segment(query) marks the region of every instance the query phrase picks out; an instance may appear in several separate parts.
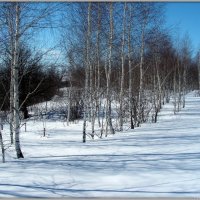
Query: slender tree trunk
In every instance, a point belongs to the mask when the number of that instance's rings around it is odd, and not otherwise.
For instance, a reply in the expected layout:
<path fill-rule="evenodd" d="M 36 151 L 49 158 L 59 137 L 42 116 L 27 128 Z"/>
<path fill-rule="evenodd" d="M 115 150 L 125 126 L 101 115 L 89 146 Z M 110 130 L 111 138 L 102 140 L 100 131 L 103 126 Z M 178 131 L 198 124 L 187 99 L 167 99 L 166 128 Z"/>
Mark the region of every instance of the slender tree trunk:
<path fill-rule="evenodd" d="M 71 73 L 69 74 L 70 80 L 69 79 L 70 86 L 68 92 L 68 105 L 67 120 L 67 125 L 69 126 L 70 119 L 72 114 L 71 109 L 72 104 L 71 106 L 72 102 L 72 86 L 71 77 Z"/>
<path fill-rule="evenodd" d="M 93 91 L 94 93 L 93 86 L 93 70 L 92 66 L 90 62 L 90 54 L 88 55 L 89 57 L 89 63 L 88 61 L 89 65 L 89 121 L 92 122 L 93 114 Z M 90 40 L 89 42 L 89 50 L 90 48 Z"/>
<path fill-rule="evenodd" d="M 123 104 L 124 88 L 124 62 L 125 58 L 124 54 L 125 42 L 126 22 L 126 15 L 127 5 L 125 1 L 124 6 L 123 24 L 122 41 L 121 56 L 121 75 L 120 92 L 120 131 L 123 131 Z"/>
<path fill-rule="evenodd" d="M 13 106 L 14 102 L 13 104 L 14 95 L 13 97 L 14 93 L 14 89 L 13 80 L 14 80 L 13 67 L 14 49 L 14 41 L 13 36 L 14 32 L 13 27 L 11 21 L 11 19 L 8 19 L 9 28 L 10 36 L 11 36 L 10 41 L 11 63 L 11 67 L 10 65 L 11 70 L 10 75 L 11 75 L 10 80 L 10 115 L 9 119 L 10 129 L 10 134 L 11 144 L 13 144 L 14 143 L 13 130 L 14 112 Z"/>
<path fill-rule="evenodd" d="M 0 143 L 2 155 L 2 162 L 5 163 L 5 151 L 3 141 L 1 130 L 0 131 Z"/>
<path fill-rule="evenodd" d="M 68 103 L 67 116 L 67 126 L 69 126 L 69 124 L 71 113 L 71 80 L 70 82 L 70 86 L 68 92 Z"/>
<path fill-rule="evenodd" d="M 157 105 L 158 109 L 158 113 L 160 111 L 162 103 L 162 90 L 160 77 L 159 68 L 159 63 L 158 65 L 159 61 L 159 59 L 156 55 L 156 65 L 155 63 L 156 67 L 156 72 L 158 87 L 158 92 L 157 90 L 158 94 L 157 97 L 158 95 L 158 107 Z"/>
<path fill-rule="evenodd" d="M 157 120 L 158 112 L 160 111 L 161 107 L 161 102 L 162 94 L 161 83 L 159 71 L 159 59 L 157 55 L 155 57 L 155 62 L 154 77 L 154 106 L 155 112 L 154 121 L 156 124 Z"/>
<path fill-rule="evenodd" d="M 108 120 L 106 119 L 108 119 L 107 115 L 108 117 L 108 100 L 109 96 L 108 92 L 109 84 L 108 78 L 109 78 L 108 72 L 109 73 L 107 64 L 108 60 L 108 52 L 107 50 L 105 62 L 104 64 L 104 68 L 106 77 L 106 102 L 104 106 L 104 113 L 106 122 L 105 123 L 105 135 L 107 138 L 108 130 Z M 102 131 L 103 129 L 103 125 L 104 127 L 103 122 L 103 117 L 102 120 Z"/>
<path fill-rule="evenodd" d="M 176 67 L 174 71 L 173 84 L 173 90 L 174 96 L 173 94 L 174 98 L 174 114 L 176 114 L 177 110 L 177 96 L 176 92 L 177 94 L 176 85 L 177 85 L 176 82 Z"/>
<path fill-rule="evenodd" d="M 181 93 L 181 72 L 180 65 L 178 65 L 178 102 L 176 103 L 178 103 L 177 107 L 178 105 L 177 109 L 178 113 L 180 111 L 181 103 L 182 94 Z"/>
<path fill-rule="evenodd" d="M 186 88 L 186 83 L 187 85 L 186 80 L 186 72 L 187 68 L 185 63 L 184 62 L 183 71 L 183 106 L 181 107 L 185 108 L 185 102 Z"/>
<path fill-rule="evenodd" d="M 155 68 L 157 67 L 154 67 L 153 70 L 153 101 L 154 111 L 154 115 L 152 117 L 152 122 L 156 123 L 156 119 L 157 105 L 156 106 L 157 99 L 157 95 L 156 80 L 156 69 Z"/>
<path fill-rule="evenodd" d="M 128 59 L 129 75 L 129 89 L 128 87 L 129 95 L 129 109 L 130 117 L 131 129 L 134 129 L 133 116 L 133 102 L 132 85 L 132 73 L 131 56 L 131 50 L 132 52 L 131 45 L 131 31 L 132 25 L 131 27 L 132 19 L 132 8 L 130 5 L 130 16 L 128 30 Z"/>
<path fill-rule="evenodd" d="M 90 63 L 89 68 L 90 68 L 89 73 L 89 79 L 90 87 L 89 91 L 90 95 L 90 117 L 92 133 L 91 134 L 92 139 L 94 139 L 94 131 L 95 133 L 94 129 L 96 116 L 95 110 L 96 110 L 95 102 L 96 103 L 95 99 L 96 93 L 96 71 L 92 64 L 89 62 Z M 93 75 L 95 79 L 93 82 Z M 91 29 L 91 27 L 89 28 Z M 91 30 L 89 31 L 91 32 Z M 88 45 L 90 46 L 90 44 Z M 88 48 L 90 49 L 90 47 Z M 91 19 L 91 16 L 90 17 Z"/>
<path fill-rule="evenodd" d="M 100 48 L 99 42 L 100 44 L 100 37 L 101 21 L 100 23 L 101 16 L 100 3 L 98 3 L 98 21 L 97 36 L 96 51 L 97 49 L 96 55 L 97 53 L 97 100 L 96 104 L 97 108 L 97 114 L 99 127 L 101 126 L 100 117 L 100 100 L 101 102 L 100 98 L 99 93 L 100 95 L 100 52 L 99 54 L 100 50 L 99 48 Z"/>
<path fill-rule="evenodd" d="M 15 138 L 15 146 L 17 157 L 18 158 L 22 158 L 24 157 L 21 150 L 20 141 L 20 129 L 19 110 L 19 94 L 18 75 L 19 71 L 18 60 L 19 48 L 18 50 L 19 42 L 19 37 L 20 19 L 20 6 L 17 2 L 15 7 L 16 9 L 16 20 L 15 24 L 16 30 L 15 35 L 14 46 L 14 50 L 13 69 L 13 80 L 14 90 L 14 107 L 14 125 L 13 123 Z"/>
<path fill-rule="evenodd" d="M 110 7 L 109 11 L 110 19 L 110 25 L 109 42 L 109 48 L 108 63 L 108 67 L 107 82 L 106 87 L 107 85 L 107 90 L 106 94 L 107 98 L 106 115 L 106 122 L 109 127 L 111 134 L 114 134 L 115 132 L 112 124 L 111 111 L 111 97 L 110 84 L 110 80 L 112 65 L 112 55 L 113 39 L 113 4 L 114 3 L 110 2 Z M 107 136 L 107 131 L 106 134 Z"/>
<path fill-rule="evenodd" d="M 14 93 L 13 80 L 14 79 L 13 75 L 14 77 L 13 72 L 13 66 L 11 66 L 11 74 L 10 89 L 10 116 L 9 120 L 10 126 L 10 134 L 11 144 L 15 143 L 14 142 L 13 133 L 13 127 L 14 115 L 14 111 L 13 107 L 14 103 L 13 104 L 14 95 L 13 97 Z M 13 65 L 12 63 L 11 65 Z"/>
<path fill-rule="evenodd" d="M 144 54 L 144 45 L 145 47 L 144 37 L 145 25 L 144 21 L 142 27 L 141 40 L 140 57 L 140 66 L 139 64 L 140 74 L 139 88 L 138 101 L 138 122 L 137 126 L 139 126 L 141 122 L 142 124 L 143 118 L 142 120 L 143 113 L 142 113 L 143 111 L 142 107 L 143 101 L 142 103 L 143 99 L 143 70 Z"/>
<path fill-rule="evenodd" d="M 88 95 L 88 83 L 89 73 L 90 67 L 89 69 L 90 63 L 89 59 L 90 45 L 90 41 L 89 43 L 90 37 L 90 23 L 91 19 L 90 21 L 91 9 L 91 2 L 88 2 L 88 6 L 87 23 L 88 23 L 87 26 L 87 33 L 86 50 L 86 58 L 85 75 L 85 82 L 84 99 L 84 109 L 83 113 L 84 117 L 83 128 L 83 143 L 87 142 L 86 141 L 86 122 L 88 113 L 87 110 Z"/>

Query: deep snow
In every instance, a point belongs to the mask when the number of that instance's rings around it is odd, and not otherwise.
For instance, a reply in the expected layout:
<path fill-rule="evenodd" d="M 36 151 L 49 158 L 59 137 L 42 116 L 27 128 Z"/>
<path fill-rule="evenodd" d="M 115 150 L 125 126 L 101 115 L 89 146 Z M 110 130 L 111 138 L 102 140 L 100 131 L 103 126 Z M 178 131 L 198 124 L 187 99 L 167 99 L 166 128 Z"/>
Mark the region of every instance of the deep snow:
<path fill-rule="evenodd" d="M 174 116 L 172 103 L 166 104 L 159 115 L 157 124 L 144 124 L 140 127 L 133 130 L 128 130 L 121 133 L 117 132 L 114 136 L 109 136 L 106 138 L 93 140 L 88 140 L 86 144 L 82 144 L 82 123 L 66 125 L 67 124 L 59 121 L 50 121 L 46 122 L 47 137 L 42 137 L 43 122 L 34 120 L 27 122 L 27 132 L 24 132 L 24 126 L 21 130 L 21 144 L 25 159 L 14 159 L 15 154 L 13 147 L 8 148 L 6 152 L 6 164 L 0 163 L 0 197 L 200 197 L 200 191 L 200 97 L 195 97 L 194 92 L 187 94 L 186 101 L 186 108 Z M 8 126 L 3 129 L 4 139 L 8 134 Z"/>

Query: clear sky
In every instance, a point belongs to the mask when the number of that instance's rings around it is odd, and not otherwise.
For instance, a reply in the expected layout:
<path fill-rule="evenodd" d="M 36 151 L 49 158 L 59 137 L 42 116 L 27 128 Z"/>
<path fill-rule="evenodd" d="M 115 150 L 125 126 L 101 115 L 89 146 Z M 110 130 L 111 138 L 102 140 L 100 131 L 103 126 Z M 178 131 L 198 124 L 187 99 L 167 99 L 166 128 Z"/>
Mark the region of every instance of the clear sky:
<path fill-rule="evenodd" d="M 168 26 L 172 27 L 173 30 L 174 28 L 174 33 L 177 34 L 183 35 L 187 32 L 189 35 L 192 42 L 193 48 L 194 46 L 194 51 L 200 48 L 200 2 L 184 2 L 177 3 L 174 2 L 170 3 L 166 3 L 166 22 Z M 174 27 L 178 26 L 177 27 L 177 28 Z"/>
<path fill-rule="evenodd" d="M 173 35 L 175 39 L 176 37 L 177 39 L 178 35 L 181 37 L 187 33 L 188 33 L 192 42 L 193 52 L 193 56 L 198 48 L 199 50 L 200 48 L 200 2 L 167 2 L 169 3 L 164 3 L 165 5 L 165 15 L 166 23 L 167 27 L 171 30 L 170 35 Z M 47 48 L 45 49 L 51 48 L 48 46 L 57 46 L 59 42 L 57 39 L 58 39 L 58 32 L 54 31 L 53 35 L 51 31 L 47 33 L 40 37 L 38 38 L 41 40 L 36 42 L 42 47 L 39 48 Z M 63 52 L 61 52 L 59 48 L 56 48 L 56 49 L 50 52 L 46 58 L 50 60 L 52 60 L 60 62 L 64 61 L 64 57 Z"/>

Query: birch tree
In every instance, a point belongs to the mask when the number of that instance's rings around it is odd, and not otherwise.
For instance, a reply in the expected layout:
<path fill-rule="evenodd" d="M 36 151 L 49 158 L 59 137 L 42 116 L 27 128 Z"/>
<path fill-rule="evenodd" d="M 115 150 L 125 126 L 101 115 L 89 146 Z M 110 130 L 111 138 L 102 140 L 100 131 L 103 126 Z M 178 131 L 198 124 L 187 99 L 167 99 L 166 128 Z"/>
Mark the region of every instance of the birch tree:
<path fill-rule="evenodd" d="M 108 127 L 109 129 L 111 134 L 114 134 L 115 132 L 112 124 L 111 109 L 111 92 L 110 88 L 111 82 L 110 82 L 112 66 L 112 59 L 113 41 L 113 35 L 114 29 L 113 24 L 114 26 L 113 19 L 113 3 L 110 2 L 109 5 L 109 15 L 110 19 L 109 24 L 110 22 L 109 30 L 108 53 L 108 69 L 106 71 L 106 106 L 106 137 L 108 133 Z"/>
<path fill-rule="evenodd" d="M 119 115 L 120 121 L 120 131 L 123 131 L 123 107 L 124 91 L 124 76 L 125 72 L 123 71 L 125 71 L 124 67 L 125 59 L 125 45 L 126 23 L 126 19 L 127 5 L 125 1 L 123 10 L 123 27 L 122 36 L 121 53 L 121 76 L 120 93 L 120 117 Z"/>
<path fill-rule="evenodd" d="M 4 147 L 2 133 L 0 129 L 0 144 L 2 156 L 2 162 L 5 163 L 5 148 Z"/>
<path fill-rule="evenodd" d="M 90 62 L 89 58 L 90 48 L 90 32 L 91 26 L 90 28 L 91 22 L 91 2 L 88 3 L 87 21 L 87 31 L 86 48 L 86 54 L 85 71 L 85 82 L 84 99 L 84 111 L 83 116 L 84 114 L 83 121 L 83 143 L 87 142 L 86 141 L 86 123 L 88 115 L 88 111 L 87 106 L 89 94 L 88 91 L 89 88 L 87 87 L 89 86 L 88 83 L 89 78 Z"/>
<path fill-rule="evenodd" d="M 138 121 L 137 126 L 139 126 L 143 121 L 142 117 L 143 113 L 143 107 L 142 109 L 144 91 L 142 90 L 144 89 L 143 86 L 144 70 L 143 67 L 144 63 L 144 59 L 145 41 L 146 28 L 148 21 L 148 16 L 149 14 L 148 5 L 144 4 L 140 6 L 141 10 L 141 28 L 140 45 L 140 60 L 139 69 L 140 73 L 139 77 L 139 85 L 138 102 Z"/>
<path fill-rule="evenodd" d="M 20 139 L 20 119 L 19 114 L 20 116 L 19 105 L 19 84 L 18 86 L 19 78 L 18 80 L 19 72 L 18 57 L 19 51 L 19 47 L 20 31 L 19 33 L 20 25 L 20 7 L 19 3 L 16 3 L 15 8 L 15 12 L 16 17 L 15 26 L 14 43 L 13 64 L 11 70 L 11 75 L 12 73 L 11 79 L 13 82 L 13 111 L 14 109 L 13 115 L 14 119 L 13 120 L 13 124 L 15 139 L 15 148 L 17 156 L 17 158 L 24 158 L 24 157 L 21 150 Z"/>
<path fill-rule="evenodd" d="M 39 8 L 37 4 L 24 3 L 14 2 L 12 3 L 5 3 L 2 10 L 3 21 L 8 30 L 9 45 L 8 50 L 9 54 L 11 57 L 11 66 L 10 101 L 10 123 L 11 129 L 10 127 L 11 137 L 11 143 L 13 143 L 13 132 L 15 138 L 14 140 L 17 158 L 23 158 L 23 154 L 21 150 L 20 143 L 20 135 L 19 137 L 20 129 L 20 122 L 19 115 L 20 111 L 19 98 L 19 63 L 18 59 L 19 55 L 19 47 L 20 41 L 24 40 L 26 36 L 33 32 L 33 28 L 38 28 L 42 26 L 47 26 L 46 19 L 48 17 L 54 12 L 56 12 L 56 7 L 51 3 L 50 6 L 46 6 Z"/>
<path fill-rule="evenodd" d="M 127 30 L 128 34 L 128 52 L 128 62 L 129 76 L 128 91 L 129 107 L 130 119 L 131 129 L 134 129 L 133 116 L 133 103 L 134 105 L 133 98 L 133 94 L 132 89 L 133 91 L 132 84 L 133 84 L 132 77 L 133 70 L 132 67 L 132 55 L 131 57 L 132 51 L 132 29 L 133 17 L 134 7 L 132 4 L 128 6 L 129 10 L 129 18 Z"/>
<path fill-rule="evenodd" d="M 182 61 L 183 75 L 182 73 L 183 79 L 182 77 L 183 81 L 183 89 L 182 87 L 183 93 L 183 104 L 182 106 L 184 109 L 185 105 L 185 96 L 187 92 L 187 76 L 188 68 L 190 63 L 191 53 L 191 45 L 190 47 L 191 42 L 189 36 L 186 34 L 183 39 L 182 42 L 181 55 Z"/>

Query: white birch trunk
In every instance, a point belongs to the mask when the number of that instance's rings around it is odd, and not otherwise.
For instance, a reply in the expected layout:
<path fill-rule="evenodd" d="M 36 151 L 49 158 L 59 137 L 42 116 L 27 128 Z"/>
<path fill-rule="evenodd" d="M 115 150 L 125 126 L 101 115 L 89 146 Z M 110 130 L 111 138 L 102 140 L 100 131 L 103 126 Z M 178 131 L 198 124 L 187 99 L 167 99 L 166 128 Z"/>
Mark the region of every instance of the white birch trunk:
<path fill-rule="evenodd" d="M 129 96 L 129 109 L 130 117 L 131 129 L 134 129 L 133 116 L 133 108 L 132 104 L 133 104 L 132 83 L 132 72 L 131 57 L 131 50 L 132 52 L 131 45 L 131 31 L 132 25 L 131 27 L 132 19 L 132 10 L 131 8 L 133 7 L 130 7 L 130 17 L 128 31 L 128 58 L 129 74 L 129 89 L 128 87 L 129 94 L 128 92 Z"/>
<path fill-rule="evenodd" d="M 111 134 L 114 134 L 115 132 L 113 128 L 111 114 L 111 103 L 110 84 L 110 80 L 112 65 L 112 57 L 113 35 L 113 5 L 111 1 L 110 3 L 110 7 L 109 11 L 110 19 L 110 25 L 109 42 L 109 46 L 108 63 L 108 67 L 107 82 L 106 87 L 107 85 L 107 90 L 106 94 L 107 98 L 106 115 L 106 119 L 107 127 L 109 126 L 109 127 Z M 108 134 L 106 130 L 106 135 Z"/>
<path fill-rule="evenodd" d="M 142 108 L 143 92 L 143 70 L 144 54 L 144 47 L 145 45 L 144 40 L 144 36 L 145 24 L 143 21 L 142 29 L 141 38 L 141 42 L 140 57 L 140 66 L 139 64 L 140 74 L 139 88 L 138 101 L 138 118 L 137 116 L 138 123 L 137 125 L 138 127 L 143 120 L 142 117 Z"/>
<path fill-rule="evenodd" d="M 184 64 L 184 66 L 183 71 L 184 69 L 183 74 L 183 103 L 182 107 L 185 108 L 185 102 L 186 88 L 186 83 L 187 85 L 186 80 L 186 73 L 187 67 L 186 69 L 186 64 Z"/>
<path fill-rule="evenodd" d="M 84 100 L 84 109 L 83 113 L 84 117 L 83 122 L 84 120 L 83 125 L 83 143 L 87 142 L 86 141 L 86 122 L 88 113 L 87 112 L 88 93 L 88 86 L 89 70 L 90 69 L 89 66 L 90 65 L 89 58 L 89 48 L 90 32 L 90 23 L 91 19 L 90 21 L 91 9 L 91 2 L 89 2 L 88 5 L 87 24 L 88 22 L 87 27 L 87 33 L 86 50 L 86 64 L 85 69 L 86 67 L 85 72 L 85 83 Z"/>
<path fill-rule="evenodd" d="M 176 67 L 174 71 L 173 84 L 173 90 L 174 96 L 173 94 L 174 98 L 174 114 L 176 114 L 177 110 L 177 96 L 176 92 L 177 94 L 176 88 L 176 84 L 177 86 L 176 81 Z"/>
<path fill-rule="evenodd" d="M 101 27 L 100 20 L 101 18 L 100 3 L 98 3 L 98 22 L 97 37 L 97 42 L 96 44 L 97 48 L 96 46 L 97 53 L 96 51 L 97 55 L 97 100 L 96 104 L 97 108 L 97 114 L 99 127 L 101 126 L 100 117 L 100 95 L 99 97 L 100 91 L 100 55 L 99 50 L 100 52 L 99 48 L 100 44 L 99 46 L 100 40 L 100 31 Z"/>
<path fill-rule="evenodd" d="M 67 126 L 69 126 L 70 117 L 71 113 L 71 80 L 70 82 L 70 86 L 68 92 L 68 102 L 67 115 Z"/>
<path fill-rule="evenodd" d="M 13 102 L 14 96 L 13 97 L 14 93 L 13 78 L 14 78 L 13 75 L 14 77 L 13 72 L 13 64 L 11 59 L 11 73 L 10 88 L 10 114 L 9 118 L 10 128 L 10 134 L 11 144 L 15 143 L 14 142 L 13 135 L 13 125 L 14 117 L 14 113 L 13 104 L 14 106 Z"/>
<path fill-rule="evenodd" d="M 14 50 L 13 69 L 13 86 L 14 86 L 13 90 L 14 96 L 13 94 L 14 100 L 13 98 L 14 118 L 13 123 L 15 138 L 15 146 L 17 157 L 18 158 L 22 158 L 24 157 L 21 151 L 20 142 L 20 129 L 19 110 L 19 95 L 18 76 L 19 71 L 18 60 L 18 55 L 19 37 L 20 19 L 20 7 L 19 3 L 16 3 L 15 9 L 16 8 L 15 13 L 16 11 L 16 18 L 15 25 L 16 29 L 14 43 Z"/>
<path fill-rule="evenodd" d="M 126 15 L 127 5 L 125 1 L 124 6 L 123 24 L 122 41 L 121 56 L 121 75 L 120 92 L 120 131 L 123 131 L 123 104 L 124 88 L 124 62 L 125 58 L 124 54 L 125 42 L 126 22 Z"/>
<path fill-rule="evenodd" d="M 158 112 L 160 111 L 161 107 L 161 102 L 162 94 L 161 83 L 159 71 L 159 60 L 158 56 L 155 56 L 155 64 L 154 79 L 154 106 L 155 112 L 154 121 L 156 124 L 157 120 Z M 156 82 L 157 79 L 157 84 Z"/>
<path fill-rule="evenodd" d="M 2 162 L 5 163 L 5 151 L 3 141 L 3 139 L 2 134 L 0 129 L 0 143 L 2 156 Z"/>
<path fill-rule="evenodd" d="M 14 90 L 13 81 L 13 66 L 14 50 L 14 32 L 13 28 L 14 28 L 13 26 L 11 17 L 10 16 L 7 18 L 9 31 L 10 39 L 10 54 L 11 58 L 10 56 L 11 63 L 10 70 L 11 68 L 10 77 L 10 111 L 9 120 L 10 130 L 10 134 L 11 144 L 15 143 L 14 142 L 13 133 L 13 128 L 14 112 L 13 105 L 14 93 L 13 88 Z"/>
<path fill-rule="evenodd" d="M 178 113 L 180 111 L 181 103 L 182 94 L 181 93 L 181 74 L 180 65 L 178 65 L 178 101 L 177 104 L 178 102 L 177 108 Z"/>

